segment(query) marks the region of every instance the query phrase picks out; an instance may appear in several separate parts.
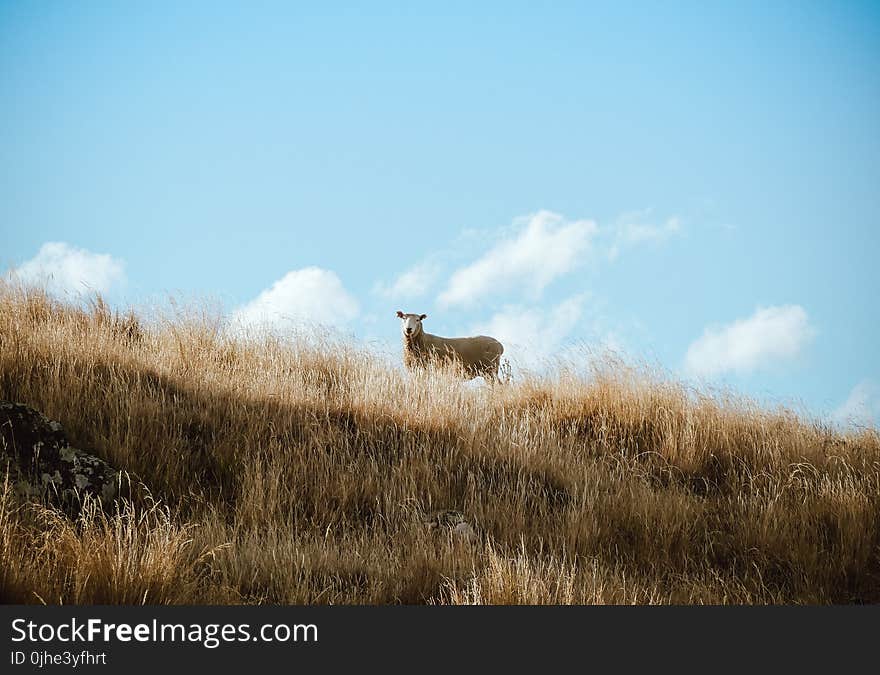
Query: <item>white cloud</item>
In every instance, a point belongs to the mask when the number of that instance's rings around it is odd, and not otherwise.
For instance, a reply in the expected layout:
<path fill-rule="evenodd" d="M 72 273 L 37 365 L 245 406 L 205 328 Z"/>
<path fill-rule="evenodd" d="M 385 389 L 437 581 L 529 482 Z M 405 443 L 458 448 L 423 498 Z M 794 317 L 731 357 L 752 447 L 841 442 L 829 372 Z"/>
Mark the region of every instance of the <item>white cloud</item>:
<path fill-rule="evenodd" d="M 378 282 L 373 289 L 375 293 L 393 299 L 410 299 L 424 296 L 429 290 L 440 274 L 440 266 L 430 262 L 423 262 L 412 267 L 403 273 L 389 286 Z"/>
<path fill-rule="evenodd" d="M 512 305 L 495 314 L 485 323 L 477 324 L 474 328 L 474 333 L 490 335 L 501 341 L 505 348 L 504 357 L 516 364 L 527 367 L 542 366 L 542 362 L 558 353 L 582 318 L 588 294 L 580 294 L 566 299 L 547 310 L 531 307 Z"/>
<path fill-rule="evenodd" d="M 346 325 L 360 313 L 358 303 L 345 289 L 340 279 L 334 272 L 316 267 L 309 267 L 289 272 L 250 302 L 234 311 L 232 317 L 233 326 L 248 328 L 266 328 L 275 329 L 298 328 L 320 324 L 332 326 Z"/>
<path fill-rule="evenodd" d="M 42 245 L 35 257 L 16 268 L 13 273 L 16 278 L 26 284 L 44 285 L 49 294 L 60 295 L 86 293 L 94 291 L 106 294 L 115 286 L 125 282 L 124 263 L 108 254 L 98 254 L 60 242 L 49 242 Z"/>
<path fill-rule="evenodd" d="M 707 328 L 702 336 L 689 346 L 685 358 L 685 369 L 689 374 L 699 376 L 711 376 L 727 372 L 748 373 L 760 367 L 782 360 L 796 357 L 815 333 L 809 322 L 806 311 L 798 305 L 787 305 L 774 307 L 758 308 L 753 315 L 724 326 Z"/>
<path fill-rule="evenodd" d="M 515 234 L 497 244 L 476 261 L 455 271 L 438 299 L 440 306 L 474 306 L 484 296 L 516 289 L 524 290 L 531 298 L 537 298 L 549 283 L 573 269 L 580 261 L 597 229 L 594 221 L 584 220 L 568 222 L 561 215 L 547 211 L 541 211 L 530 216 L 515 220 Z"/>
<path fill-rule="evenodd" d="M 680 217 L 675 216 L 671 217 L 660 223 L 648 221 L 652 210 L 647 210 L 626 214 L 618 219 L 617 224 L 612 228 L 614 239 L 608 250 L 608 256 L 610 260 L 616 259 L 622 249 L 645 243 L 659 243 L 681 232 L 682 228 Z"/>
<path fill-rule="evenodd" d="M 870 380 L 863 380 L 853 388 L 845 402 L 832 413 L 832 419 L 843 425 L 876 426 L 880 416 L 880 387 L 874 382 Z"/>
<path fill-rule="evenodd" d="M 677 217 L 673 217 L 660 224 L 652 224 L 633 222 L 627 222 L 622 225 L 619 231 L 621 240 L 631 244 L 636 244 L 648 241 L 662 241 L 681 231 L 681 226 L 680 221 Z"/>

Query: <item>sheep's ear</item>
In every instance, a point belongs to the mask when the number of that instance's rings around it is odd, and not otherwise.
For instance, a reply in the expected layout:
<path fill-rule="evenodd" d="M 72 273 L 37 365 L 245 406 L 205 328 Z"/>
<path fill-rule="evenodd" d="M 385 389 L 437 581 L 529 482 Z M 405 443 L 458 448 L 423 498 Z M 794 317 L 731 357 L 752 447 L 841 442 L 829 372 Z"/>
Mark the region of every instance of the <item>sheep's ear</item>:
<path fill-rule="evenodd" d="M 425 314 L 421 314 L 420 316 L 420 320 L 423 320 L 427 318 L 427 315 Z"/>
<path fill-rule="evenodd" d="M 404 314 L 403 312 L 398 310 L 395 315 L 399 318 L 404 318 Z"/>

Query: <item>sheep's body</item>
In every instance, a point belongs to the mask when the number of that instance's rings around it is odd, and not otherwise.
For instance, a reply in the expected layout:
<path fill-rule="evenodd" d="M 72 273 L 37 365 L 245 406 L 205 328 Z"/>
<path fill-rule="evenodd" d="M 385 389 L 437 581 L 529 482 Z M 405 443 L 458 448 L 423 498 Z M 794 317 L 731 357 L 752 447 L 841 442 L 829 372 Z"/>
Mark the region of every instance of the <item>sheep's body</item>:
<path fill-rule="evenodd" d="M 488 380 L 497 380 L 501 356 L 504 350 L 503 345 L 492 337 L 480 336 L 457 338 L 448 338 L 434 335 L 420 331 L 411 335 L 403 334 L 404 364 L 411 369 L 426 366 L 431 363 L 458 363 L 469 380 L 481 375 Z"/>

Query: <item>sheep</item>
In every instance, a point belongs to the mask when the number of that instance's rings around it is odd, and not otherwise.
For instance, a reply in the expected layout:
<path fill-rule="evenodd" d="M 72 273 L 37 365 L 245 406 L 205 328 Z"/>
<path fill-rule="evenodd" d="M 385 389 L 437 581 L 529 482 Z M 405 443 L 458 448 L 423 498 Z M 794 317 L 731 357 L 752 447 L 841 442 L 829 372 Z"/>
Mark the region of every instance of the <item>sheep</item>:
<path fill-rule="evenodd" d="M 427 314 L 414 314 L 397 311 L 397 316 L 402 322 L 401 326 L 404 354 L 404 364 L 411 370 L 433 363 L 453 363 L 459 366 L 464 377 L 469 380 L 482 375 L 487 382 L 497 381 L 500 359 L 505 347 L 497 340 L 487 336 L 480 336 L 457 338 L 448 338 L 434 335 L 424 332 L 422 322 L 427 318 Z"/>

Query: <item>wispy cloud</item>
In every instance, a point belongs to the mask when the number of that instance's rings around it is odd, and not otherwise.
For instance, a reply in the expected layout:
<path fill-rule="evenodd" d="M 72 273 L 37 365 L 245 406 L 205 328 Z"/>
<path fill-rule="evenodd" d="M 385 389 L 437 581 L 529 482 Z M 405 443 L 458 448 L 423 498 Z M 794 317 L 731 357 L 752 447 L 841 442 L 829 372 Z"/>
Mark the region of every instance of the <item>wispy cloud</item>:
<path fill-rule="evenodd" d="M 424 297 L 438 278 L 441 272 L 440 266 L 432 262 L 422 262 L 410 268 L 401 274 L 390 286 L 380 282 L 375 285 L 372 291 L 387 298 L 400 300 Z"/>
<path fill-rule="evenodd" d="M 852 390 L 846 400 L 832 414 L 832 419 L 843 425 L 875 426 L 880 418 L 880 387 L 873 380 L 865 379 L 857 384 Z"/>
<path fill-rule="evenodd" d="M 35 257 L 25 262 L 13 270 L 14 276 L 23 283 L 30 284 L 44 285 L 47 291 L 55 295 L 73 295 L 95 291 L 105 294 L 125 282 L 124 263 L 108 254 L 99 254 L 61 242 L 49 242 L 42 245 Z"/>
<path fill-rule="evenodd" d="M 609 228 L 612 241 L 608 249 L 608 260 L 615 260 L 623 249 L 647 243 L 660 243 L 682 232 L 681 218 L 673 216 L 659 222 L 652 218 L 652 209 L 645 210 L 625 214 L 618 219 L 615 225 Z"/>
<path fill-rule="evenodd" d="M 439 305 L 443 307 L 479 305 L 483 298 L 512 291 L 523 291 L 530 299 L 536 299 L 551 282 L 575 268 L 582 260 L 598 227 L 590 220 L 566 221 L 562 215 L 547 211 L 541 211 L 514 222 L 514 232 L 502 240 L 474 262 L 455 271 L 438 298 Z"/>
<path fill-rule="evenodd" d="M 726 325 L 707 328 L 702 336 L 690 345 L 685 356 L 685 369 L 689 374 L 699 376 L 712 376 L 728 372 L 747 373 L 781 360 L 791 359 L 797 356 L 816 332 L 810 324 L 806 311 L 798 305 L 757 308 L 753 315 Z"/>
<path fill-rule="evenodd" d="M 255 299 L 234 311 L 232 315 L 232 324 L 237 327 L 252 328 L 290 329 L 319 324 L 331 326 L 345 326 L 360 314 L 358 302 L 350 295 L 335 272 L 315 267 L 308 267 L 289 272 L 270 287 L 261 292 Z"/>
<path fill-rule="evenodd" d="M 512 362 L 524 367 L 536 367 L 559 352 L 583 317 L 588 294 L 579 294 L 568 298 L 547 309 L 517 305 L 509 305 L 493 315 L 485 322 L 476 324 L 473 328 L 474 333 L 490 335 L 501 341 L 505 348 L 504 356 Z"/>

